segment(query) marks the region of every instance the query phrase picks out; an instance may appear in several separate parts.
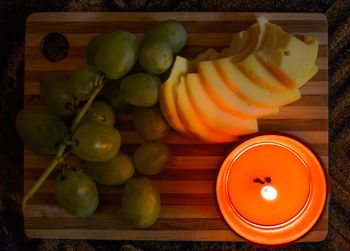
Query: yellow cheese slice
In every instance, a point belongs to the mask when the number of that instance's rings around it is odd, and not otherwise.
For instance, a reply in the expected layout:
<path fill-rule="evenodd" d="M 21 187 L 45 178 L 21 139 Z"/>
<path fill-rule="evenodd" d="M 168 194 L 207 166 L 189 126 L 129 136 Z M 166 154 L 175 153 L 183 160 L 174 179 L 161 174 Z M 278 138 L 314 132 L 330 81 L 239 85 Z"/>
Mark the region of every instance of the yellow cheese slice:
<path fill-rule="evenodd" d="M 275 92 L 284 92 L 288 90 L 286 86 L 278 80 L 274 74 L 263 64 L 256 58 L 255 54 L 251 54 L 244 59 L 236 64 L 237 67 L 249 78 L 255 83 L 265 88 Z"/>
<path fill-rule="evenodd" d="M 191 61 L 191 67 L 192 65 L 193 69 L 196 69 L 198 63 L 202 61 L 210 60 L 212 58 L 217 57 L 218 53 L 214 49 L 210 48 L 206 50 L 206 51 L 199 54 L 197 56 L 194 60 Z"/>
<path fill-rule="evenodd" d="M 318 67 L 317 65 L 313 65 L 313 67 L 308 71 L 304 73 L 306 74 L 303 74 L 303 77 L 305 81 L 304 85 L 307 81 L 308 81 L 312 79 L 317 73 L 318 71 Z M 303 86 L 303 85 L 302 83 L 299 87 Z"/>
<path fill-rule="evenodd" d="M 198 68 L 199 72 L 203 81 L 203 86 L 210 95 L 213 101 L 223 110 L 236 116 L 243 118 L 259 118 L 263 117 L 267 115 L 276 114 L 279 110 L 277 107 L 265 108 L 258 107 L 244 100 L 244 96 L 239 96 L 237 92 L 231 90 L 220 75 L 214 65 L 211 61 L 207 61 L 199 63 Z"/>
<path fill-rule="evenodd" d="M 262 107 L 277 107 L 291 103 L 299 99 L 301 95 L 298 89 L 290 89 L 284 92 L 274 92 L 268 89 L 266 89 L 256 84 L 252 81 L 246 76 L 235 66 L 235 62 L 232 62 L 230 58 L 223 58 L 225 59 L 220 59 L 213 62 L 218 70 L 224 81 L 232 91 L 236 92 L 236 93 L 250 104 Z"/>
<path fill-rule="evenodd" d="M 238 139 L 231 135 L 227 135 L 219 133 L 215 130 L 210 130 L 203 122 L 202 117 L 200 117 L 197 110 L 195 110 L 193 102 L 190 99 L 186 89 L 185 82 L 185 77 L 181 77 L 181 80 L 177 88 L 177 102 L 179 114 L 181 119 L 191 133 L 206 142 L 212 143 L 219 142 L 232 142 Z"/>
<path fill-rule="evenodd" d="M 315 66 L 319 47 L 317 39 L 307 36 L 302 41 L 290 34 L 282 30 L 282 28 L 274 24 L 268 23 L 266 26 L 266 35 L 262 44 L 256 53 L 257 57 L 286 85 L 291 88 L 299 87 L 306 83 L 313 75 L 310 73 L 315 73 Z"/>
<path fill-rule="evenodd" d="M 178 113 L 176 101 L 177 99 L 176 94 L 177 96 L 177 85 L 179 84 L 181 76 L 186 75 L 189 71 L 190 65 L 188 60 L 179 56 L 177 56 L 174 63 L 171 73 L 169 77 L 160 87 L 160 96 L 159 100 L 161 109 L 164 116 L 167 121 L 171 127 L 177 131 L 185 134 L 189 134 L 189 132 L 184 125 L 181 120 Z"/>
<path fill-rule="evenodd" d="M 224 55 L 218 58 L 232 57 L 232 60 L 239 61 L 240 61 L 246 57 L 254 51 L 258 43 L 260 35 L 260 28 L 257 24 L 253 24 L 248 28 L 246 32 L 249 34 L 249 39 L 247 43 L 244 39 L 242 42 L 242 46 L 240 50 L 237 50 L 235 46 L 233 44 L 228 51 L 226 51 Z"/>
<path fill-rule="evenodd" d="M 268 20 L 265 16 L 261 16 L 257 17 L 257 22 L 259 29 L 259 33 L 257 39 L 256 46 L 255 44 L 255 49 L 256 49 L 260 48 L 265 38 L 266 34 L 266 29 L 268 24 L 270 24 Z"/>
<path fill-rule="evenodd" d="M 197 66 L 199 62 L 203 61 L 212 60 L 225 57 L 234 55 L 244 51 L 244 53 L 240 54 L 242 57 L 247 54 L 253 49 L 251 44 L 255 45 L 258 37 L 258 26 L 259 25 L 255 24 L 246 30 L 233 34 L 230 46 L 225 48 L 219 53 L 215 50 L 211 48 L 208 49 L 204 52 L 199 54 L 191 63 L 193 67 Z M 247 52 L 248 47 L 252 47 L 248 50 Z"/>
<path fill-rule="evenodd" d="M 253 133 L 258 131 L 257 120 L 252 118 L 243 119 L 231 114 L 224 111 L 211 99 L 208 92 L 204 88 L 200 75 L 196 73 L 191 73 L 186 76 L 186 80 L 185 84 L 189 97 L 193 104 L 194 108 L 198 113 L 199 116 L 203 119 L 203 123 L 211 129 L 213 129 L 227 135 L 237 136 L 245 134 Z"/>
<path fill-rule="evenodd" d="M 249 45 L 250 39 L 250 34 L 249 29 L 236 33 L 234 33 L 231 40 L 230 47 L 226 48 L 230 51 L 231 54 L 235 54 L 243 50 Z M 228 55 L 227 51 L 225 54 Z"/>
<path fill-rule="evenodd" d="M 240 60 L 250 54 L 260 43 L 262 37 L 261 32 L 262 28 L 256 22 L 247 29 L 243 31 L 233 34 L 230 46 L 225 48 L 219 53 L 211 48 L 208 49 L 204 52 L 199 54 L 191 63 L 192 67 L 195 69 L 199 62 L 204 61 L 217 59 L 226 57 L 231 56 L 235 56 L 236 60 Z M 263 23 L 265 22 L 265 18 L 264 21 L 260 21 Z"/>

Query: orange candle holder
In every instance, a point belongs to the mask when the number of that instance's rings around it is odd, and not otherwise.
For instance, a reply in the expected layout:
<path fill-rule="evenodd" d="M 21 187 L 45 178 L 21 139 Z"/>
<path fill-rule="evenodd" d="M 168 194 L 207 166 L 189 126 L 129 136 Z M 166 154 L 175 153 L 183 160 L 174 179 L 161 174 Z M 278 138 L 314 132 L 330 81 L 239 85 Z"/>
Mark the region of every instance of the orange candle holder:
<path fill-rule="evenodd" d="M 217 198 L 219 206 L 224 218 L 232 229 L 247 240 L 264 245 L 281 245 L 295 241 L 309 231 L 319 218 L 324 207 L 327 195 L 327 188 L 325 174 L 319 161 L 309 148 L 298 141 L 289 137 L 278 135 L 263 135 L 246 140 L 234 149 L 227 157 L 223 163 L 218 176 L 216 187 Z"/>

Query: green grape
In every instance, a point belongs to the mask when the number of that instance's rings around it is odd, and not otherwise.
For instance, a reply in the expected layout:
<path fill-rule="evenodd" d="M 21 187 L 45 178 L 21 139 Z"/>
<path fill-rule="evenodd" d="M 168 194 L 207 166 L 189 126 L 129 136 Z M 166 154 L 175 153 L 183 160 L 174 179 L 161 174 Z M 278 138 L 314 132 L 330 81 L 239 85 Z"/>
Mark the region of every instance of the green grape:
<path fill-rule="evenodd" d="M 116 119 L 116 118 L 115 114 L 113 110 L 107 103 L 100 101 L 96 101 L 92 103 L 92 104 L 89 111 L 86 113 L 79 124 L 79 126 L 93 122 L 95 122 L 103 124 L 109 126 L 114 126 Z"/>
<path fill-rule="evenodd" d="M 19 134 L 25 145 L 26 145 L 32 150 L 38 153 L 43 154 L 55 154 L 57 151 L 57 147 L 64 139 L 68 134 L 68 129 L 62 119 L 56 115 L 51 113 L 48 109 L 41 107 L 39 108 L 25 108 L 18 113 L 16 117 L 16 127 Z"/>
<path fill-rule="evenodd" d="M 89 65 L 86 65 L 79 68 L 73 72 L 69 80 L 69 82 L 68 89 L 71 96 L 76 98 L 79 100 L 86 100 L 90 97 L 92 93 L 94 88 L 99 80 L 101 76 L 100 72 L 93 66 Z"/>
<path fill-rule="evenodd" d="M 70 214 L 80 217 L 87 217 L 93 214 L 97 208 L 99 203 L 99 197 L 97 188 L 93 180 L 87 175 L 81 172 L 76 172 L 69 170 L 59 175 L 55 182 L 54 191 L 56 199 L 63 208 Z"/>
<path fill-rule="evenodd" d="M 119 31 L 111 33 L 104 37 L 101 43 L 97 48 L 95 59 L 95 64 L 97 68 L 102 72 L 106 74 L 107 78 L 112 79 L 119 79 L 128 73 L 137 61 L 138 53 L 138 46 L 136 38 L 133 34 L 125 31 Z"/>
<path fill-rule="evenodd" d="M 166 43 L 159 41 L 151 41 L 145 43 L 141 48 L 139 56 L 139 62 L 142 68 L 147 72 L 153 74 L 160 74 L 166 71 L 172 65 L 173 59 L 173 55 L 171 47 Z"/>
<path fill-rule="evenodd" d="M 126 184 L 123 191 L 122 196 L 122 214 L 124 219 L 132 226 L 138 228 L 146 228 L 150 226 L 155 223 L 159 216 L 161 204 L 159 191 L 152 181 L 147 178 L 131 178 Z"/>
<path fill-rule="evenodd" d="M 144 138 L 148 140 L 156 140 L 161 138 L 167 135 L 169 131 L 169 126 L 165 120 L 158 106 L 152 106 L 154 107 L 145 108 L 137 107 L 134 111 L 134 125 L 138 133 Z"/>
<path fill-rule="evenodd" d="M 129 156 L 122 152 L 119 152 L 115 157 L 110 160 L 106 161 L 98 162 L 86 162 L 85 167 L 86 165 L 86 171 L 88 175 L 92 178 L 98 183 L 105 185 L 120 185 L 125 183 L 129 179 L 133 176 L 134 172 L 134 167 L 132 162 Z"/>
<path fill-rule="evenodd" d="M 46 103 L 51 111 L 55 113 L 60 116 L 69 116 L 73 114 L 73 110 L 69 108 L 74 106 L 73 97 L 69 94 L 68 85 L 68 80 L 63 73 L 56 73 L 52 72 L 54 73 L 49 73 L 41 80 L 40 85 L 40 96 Z"/>
<path fill-rule="evenodd" d="M 116 128 L 98 123 L 94 122 L 83 125 L 77 129 L 73 137 L 73 141 L 78 144 L 73 146 L 73 152 L 80 158 L 87 161 L 106 161 L 113 158 L 118 152 L 120 148 L 121 142 L 121 137 L 119 132 Z"/>
<path fill-rule="evenodd" d="M 133 106 L 127 103 L 122 97 L 119 90 L 120 88 L 120 83 L 116 81 L 110 80 L 108 80 L 104 87 L 102 91 L 104 96 L 109 104 L 116 112 L 121 113 L 128 113 L 132 111 Z"/>
<path fill-rule="evenodd" d="M 127 76 L 121 80 L 120 89 L 120 93 L 124 100 L 129 103 L 136 106 L 143 107 L 149 107 L 155 105 L 158 101 L 159 89 L 160 83 L 161 85 L 160 79 L 156 76 L 151 74 L 145 73 L 138 73 L 132 74 Z"/>
<path fill-rule="evenodd" d="M 91 38 L 91 39 L 88 43 L 87 47 L 86 48 L 86 59 L 88 64 L 93 65 L 95 64 L 96 51 L 104 39 L 108 34 L 98 34 Z"/>
<path fill-rule="evenodd" d="M 187 39 L 187 35 L 186 31 L 182 25 L 182 24 L 174 20 L 167 20 L 158 23 L 152 27 L 149 31 L 145 33 L 142 43 L 143 44 L 150 41 L 161 41 L 167 43 L 172 49 L 174 55 L 178 53 L 184 46 L 186 43 Z"/>
<path fill-rule="evenodd" d="M 166 143 L 160 142 L 146 142 L 138 147 L 135 152 L 133 156 L 133 162 L 137 170 L 141 173 L 147 175 L 153 175 L 157 174 L 167 167 L 168 163 L 169 164 L 171 153 L 170 149 Z"/>

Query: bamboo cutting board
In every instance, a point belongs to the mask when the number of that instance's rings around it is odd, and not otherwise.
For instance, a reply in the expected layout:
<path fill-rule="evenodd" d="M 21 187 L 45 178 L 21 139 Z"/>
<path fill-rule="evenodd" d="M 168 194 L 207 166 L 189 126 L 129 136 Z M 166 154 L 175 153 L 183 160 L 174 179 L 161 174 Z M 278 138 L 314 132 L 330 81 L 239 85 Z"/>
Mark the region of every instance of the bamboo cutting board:
<path fill-rule="evenodd" d="M 172 18 L 182 22 L 188 33 L 188 43 L 180 55 L 191 58 L 210 47 L 221 49 L 229 44 L 232 33 L 245 29 L 255 21 L 255 16 L 264 15 L 272 22 L 281 26 L 287 31 L 297 35 L 308 34 L 317 38 L 320 44 L 318 61 L 319 71 L 315 77 L 301 89 L 303 97 L 298 101 L 281 109 L 278 115 L 259 121 L 260 131 L 280 131 L 289 133 L 301 139 L 312 147 L 319 156 L 326 168 L 328 168 L 328 82 L 327 78 L 328 58 L 327 21 L 323 14 L 303 13 L 218 13 L 40 13 L 31 15 L 27 20 L 26 27 L 25 58 L 25 106 L 40 106 L 39 93 L 39 81 L 47 71 L 70 72 L 85 63 L 84 52 L 88 40 L 97 33 L 125 30 L 135 33 L 138 38 L 154 23 L 161 20 Z M 153 178 L 160 191 L 162 204 L 160 217 L 154 225 L 146 230 L 136 230 L 128 226 L 121 218 L 120 205 L 121 187 L 99 186 L 100 196 L 100 207 L 93 217 L 85 219 L 76 218 L 69 215 L 56 203 L 53 193 L 53 183 L 59 172 L 54 171 L 38 192 L 29 202 L 24 215 L 24 223 L 26 234 L 30 237 L 55 238 L 113 239 L 158 240 L 193 240 L 244 241 L 228 227 L 221 215 L 215 198 L 215 183 L 220 164 L 233 144 L 206 144 L 189 139 L 172 132 L 163 140 L 170 144 L 173 156 L 170 166 L 160 174 Z M 70 45 L 68 56 L 60 62 L 51 63 L 41 55 L 40 44 L 44 36 L 51 32 L 57 32 L 66 36 Z M 27 191 L 49 162 L 50 158 L 37 155 L 25 147 L 24 152 L 24 191 Z M 123 140 L 122 150 L 129 154 L 133 153 L 136 147 L 143 141 L 133 129 L 131 115 L 120 116 L 118 124 Z M 328 226 L 328 206 L 326 206 L 320 219 L 312 230 L 298 241 L 320 241 L 326 237 Z"/>

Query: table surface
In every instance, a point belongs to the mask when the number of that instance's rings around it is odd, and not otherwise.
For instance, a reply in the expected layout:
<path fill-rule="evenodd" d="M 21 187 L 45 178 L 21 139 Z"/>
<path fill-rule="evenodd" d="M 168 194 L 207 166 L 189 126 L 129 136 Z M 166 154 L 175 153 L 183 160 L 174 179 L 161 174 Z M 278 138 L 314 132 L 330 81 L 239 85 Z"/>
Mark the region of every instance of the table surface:
<path fill-rule="evenodd" d="M 32 14 L 26 21 L 24 107 L 30 107 L 42 105 L 39 95 L 40 79 L 49 71 L 65 73 L 74 70 L 80 65 L 85 65 L 85 47 L 94 34 L 114 31 L 117 27 L 134 33 L 139 41 L 144 32 L 160 20 L 165 20 L 171 17 L 182 23 L 188 34 L 187 46 L 178 54 L 186 58 L 192 59 L 199 53 L 211 47 L 220 51 L 229 44 L 233 33 L 238 32 L 256 22 L 256 16 L 264 15 L 271 22 L 296 35 L 311 35 L 319 40 L 319 50 L 317 62 L 320 71 L 300 90 L 302 96 L 297 102 L 281 107 L 278 114 L 258 119 L 260 133 L 275 132 L 284 133 L 301 139 L 315 151 L 326 171 L 328 170 L 328 50 L 327 23 L 323 14 L 311 13 L 306 16 L 302 13 L 249 13 L 241 14 L 222 12 L 188 12 L 108 13 L 104 12 L 84 13 L 72 13 L 50 12 Z M 167 143 L 172 153 L 172 158 L 167 168 L 158 175 L 150 177 L 159 190 L 162 204 L 158 220 L 149 228 L 142 230 L 133 228 L 126 224 L 121 215 L 120 197 L 122 186 L 98 186 L 100 202 L 98 209 L 92 217 L 79 219 L 70 215 L 54 200 L 53 183 L 60 171 L 58 167 L 52 172 L 38 191 L 28 202 L 24 216 L 24 225 L 27 236 L 34 238 L 141 240 L 168 240 L 245 241 L 228 226 L 222 216 L 216 201 L 215 183 L 221 163 L 229 151 L 240 142 L 210 144 L 184 136 L 172 130 L 161 140 Z M 43 55 L 40 47 L 48 33 L 53 31 L 64 35 L 69 43 L 69 51 L 64 59 L 54 63 L 47 61 Z M 27 192 L 53 157 L 36 154 L 24 147 L 24 191 Z M 119 114 L 117 126 L 120 132 L 123 144 L 120 149 L 131 156 L 139 145 L 145 142 L 135 130 L 132 121 L 132 114 Z M 318 242 L 326 238 L 328 227 L 328 210 L 326 205 L 318 221 L 309 232 L 297 241 L 303 242 Z M 56 55 L 54 50 L 49 55 Z"/>
<path fill-rule="evenodd" d="M 0 174 L 0 250 L 43 249 L 59 250 L 63 249 L 82 250 L 102 250 L 106 249 L 121 250 L 133 250 L 130 244 L 142 250 L 260 250 L 261 248 L 243 243 L 211 242 L 168 242 L 84 241 L 52 240 L 46 239 L 23 241 L 23 225 L 19 204 L 21 198 L 23 177 L 23 166 L 22 146 L 14 128 L 15 114 L 23 107 L 24 33 L 25 18 L 32 12 L 45 11 L 188 11 L 270 11 L 324 12 L 328 19 L 329 37 L 329 69 L 330 151 L 330 173 L 329 182 L 330 186 L 329 233 L 324 242 L 295 244 L 284 249 L 289 250 L 350 250 L 350 221 L 348 216 L 350 211 L 349 188 L 350 182 L 348 178 L 350 174 L 348 149 L 349 143 L 350 128 L 347 124 L 350 112 L 349 88 L 346 88 L 346 83 L 349 79 L 350 57 L 350 23 L 349 19 L 350 9 L 350 2 L 346 0 L 342 1 L 320 1 L 316 4 L 312 1 L 294 1 L 285 6 L 279 5 L 269 1 L 248 5 L 243 1 L 235 1 L 225 4 L 215 1 L 164 1 L 160 4 L 156 1 L 127 1 L 117 0 L 112 3 L 106 3 L 102 1 L 57 1 L 53 4 L 39 3 L 28 1 L 22 5 L 18 5 L 19 1 L 14 1 L 10 4 L 0 4 L 1 71 L 0 98 L 0 159 L 1 163 Z"/>

